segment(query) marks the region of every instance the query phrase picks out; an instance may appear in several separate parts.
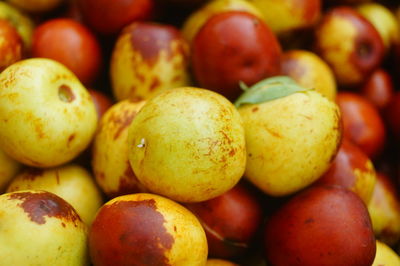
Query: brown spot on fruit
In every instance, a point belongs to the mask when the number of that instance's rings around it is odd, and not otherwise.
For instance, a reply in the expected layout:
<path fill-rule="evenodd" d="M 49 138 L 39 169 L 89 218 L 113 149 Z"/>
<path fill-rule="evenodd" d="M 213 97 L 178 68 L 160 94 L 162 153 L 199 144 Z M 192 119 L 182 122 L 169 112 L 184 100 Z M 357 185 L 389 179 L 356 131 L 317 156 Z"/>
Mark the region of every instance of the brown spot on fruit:
<path fill-rule="evenodd" d="M 259 109 L 259 107 L 254 107 L 250 110 L 253 112 L 257 112 Z"/>
<path fill-rule="evenodd" d="M 149 90 L 152 91 L 153 91 L 158 87 L 159 87 L 161 83 L 160 82 L 158 78 L 154 78 L 152 81 L 150 87 L 149 85 Z"/>
<path fill-rule="evenodd" d="M 43 169 L 36 168 L 30 167 L 26 169 L 23 174 L 23 179 L 32 181 L 36 179 L 38 177 L 43 175 L 44 171 Z"/>
<path fill-rule="evenodd" d="M 75 96 L 71 89 L 68 85 L 62 84 L 58 89 L 58 95 L 60 100 L 67 103 L 72 102 L 75 98 Z"/>
<path fill-rule="evenodd" d="M 136 115 L 138 113 L 135 111 L 133 112 L 125 110 L 124 109 L 123 113 L 116 115 L 113 114 L 110 118 L 117 127 L 117 129 L 114 135 L 114 139 L 115 141 L 128 126 L 129 126 Z"/>
<path fill-rule="evenodd" d="M 71 134 L 68 138 L 67 143 L 68 141 L 68 145 L 74 140 L 75 136 L 75 134 Z"/>
<path fill-rule="evenodd" d="M 56 195 L 45 191 L 40 192 L 14 192 L 9 194 L 9 198 L 13 200 L 20 200 L 21 202 L 19 205 L 29 217 L 32 221 L 38 224 L 42 224 L 46 223 L 45 215 L 46 216 L 73 222 L 76 226 L 75 222 L 80 220 L 79 215 L 74 211 L 73 207 L 64 200 Z"/>
<path fill-rule="evenodd" d="M 151 199 L 150 200 L 132 201 L 117 201 L 110 205 L 105 205 L 99 212 L 95 221 L 93 222 L 89 239 L 90 243 L 94 243 L 98 247 L 91 249 L 92 257 L 108 265 L 116 264 L 121 265 L 170 265 L 166 253 L 171 249 L 175 239 L 168 232 L 164 226 L 165 221 L 162 213 L 158 212 L 155 200 Z M 112 247 L 115 252 L 104 252 Z"/>

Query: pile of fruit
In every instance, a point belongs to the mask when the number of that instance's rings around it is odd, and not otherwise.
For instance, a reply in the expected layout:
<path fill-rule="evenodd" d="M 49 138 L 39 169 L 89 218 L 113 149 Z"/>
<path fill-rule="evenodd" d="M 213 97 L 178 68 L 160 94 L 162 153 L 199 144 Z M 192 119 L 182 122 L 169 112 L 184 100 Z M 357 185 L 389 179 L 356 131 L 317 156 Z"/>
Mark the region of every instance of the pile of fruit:
<path fill-rule="evenodd" d="M 339 266 L 400 265 L 400 44 L 400 4 L 394 0 L 30 0 L 5 0 L 0 5 L 0 265 L 95 265 L 262 266 L 269 265 L 334 265 Z"/>

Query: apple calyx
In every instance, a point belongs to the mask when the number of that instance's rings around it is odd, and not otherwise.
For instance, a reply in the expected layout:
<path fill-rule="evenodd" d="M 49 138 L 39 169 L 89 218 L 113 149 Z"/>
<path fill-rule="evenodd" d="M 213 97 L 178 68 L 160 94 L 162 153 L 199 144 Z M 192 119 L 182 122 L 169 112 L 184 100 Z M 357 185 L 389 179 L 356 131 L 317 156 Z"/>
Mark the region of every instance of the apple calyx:
<path fill-rule="evenodd" d="M 308 91 L 313 89 L 303 87 L 299 85 L 291 78 L 287 76 L 277 76 L 264 79 L 250 87 L 247 86 L 244 82 L 240 81 L 239 84 L 240 88 L 244 91 L 234 103 L 235 107 L 238 108 L 243 105 L 250 104 L 257 104 L 281 98 L 292 94 L 298 92 L 303 92 Z"/>

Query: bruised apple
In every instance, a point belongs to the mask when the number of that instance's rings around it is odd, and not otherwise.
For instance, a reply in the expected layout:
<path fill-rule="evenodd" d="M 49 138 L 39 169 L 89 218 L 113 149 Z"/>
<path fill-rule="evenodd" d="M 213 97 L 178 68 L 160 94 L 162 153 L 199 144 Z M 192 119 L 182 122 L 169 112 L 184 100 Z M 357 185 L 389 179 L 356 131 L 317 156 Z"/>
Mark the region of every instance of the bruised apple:
<path fill-rule="evenodd" d="M 281 47 L 275 35 L 269 28 L 260 18 L 248 12 L 240 11 L 227 11 L 211 16 L 196 34 L 192 42 L 191 61 L 195 80 L 199 83 L 200 87 L 218 92 L 232 101 L 236 99 L 242 92 L 238 83 L 242 82 L 251 85 L 265 78 L 280 74 L 280 65 Z"/>
<path fill-rule="evenodd" d="M 140 192 L 144 192 L 145 188 L 140 183 L 133 172 L 128 159 L 129 148 L 126 144 L 128 137 L 128 130 L 129 126 L 135 117 L 138 111 L 142 108 L 145 103 L 144 101 L 135 102 L 127 100 L 124 100 L 112 105 L 100 120 L 99 125 L 94 138 L 92 153 L 92 167 L 96 181 L 104 193 L 110 198 L 126 194 Z"/>
<path fill-rule="evenodd" d="M 63 65 L 53 60 L 40 58 L 33 58 L 17 62 L 5 69 L 0 75 L 0 147 L 11 157 L 25 164 L 36 167 L 50 167 L 65 163 L 73 159 L 89 145 L 97 126 L 97 113 L 92 98 L 74 74 Z"/>
<path fill-rule="evenodd" d="M 0 260 L 2 265 L 53 265 L 68 266 L 72 265 L 81 266 L 89 265 L 88 249 L 87 244 L 87 227 L 81 220 L 79 216 L 71 205 L 61 198 L 50 192 L 33 190 L 24 190 L 22 191 L 7 193 L 0 195 L 0 212 L 2 216 L 0 223 L 0 242 L 2 246 L 0 253 Z"/>
<path fill-rule="evenodd" d="M 28 168 L 22 171 L 12 180 L 7 189 L 7 192 L 19 191 L 28 189 L 43 190 L 53 193 L 65 200 L 75 209 L 83 221 L 88 225 L 90 225 L 94 218 L 97 211 L 103 203 L 102 195 L 93 178 L 89 172 L 84 168 L 78 165 L 72 164 L 69 164 L 56 168 L 46 169 Z"/>
<path fill-rule="evenodd" d="M 201 224 L 193 214 L 181 205 L 169 199 L 156 195 L 144 193 L 138 193 L 117 197 L 107 202 L 99 211 L 89 233 L 89 247 L 91 259 L 94 266 L 110 265 L 114 266 L 131 265 L 186 265 L 201 266 L 205 265 L 207 258 L 207 240 Z"/>
<path fill-rule="evenodd" d="M 117 40 L 113 49 L 110 64 L 110 72 L 113 94 L 117 100 L 129 99 L 142 100 L 150 98 L 162 90 L 189 85 L 189 70 L 188 66 L 189 62 L 189 48 L 187 42 L 183 38 L 176 27 L 169 25 L 164 25 L 152 22 L 135 22 L 124 28 Z"/>
<path fill-rule="evenodd" d="M 262 81 L 247 89 L 235 103 L 243 120 L 245 130 L 247 159 L 245 177 L 261 190 L 272 196 L 282 196 L 291 194 L 306 187 L 315 181 L 329 168 L 339 148 L 341 139 L 341 120 L 338 106 L 333 102 L 314 90 L 303 88 L 291 79 L 287 77 L 274 77 Z"/>
<path fill-rule="evenodd" d="M 374 260 L 376 249 L 375 239 L 368 211 L 363 201 L 354 193 L 344 188 L 337 186 L 318 186 L 308 188 L 292 198 L 268 219 L 265 232 L 265 248 L 267 257 L 271 264 L 276 266 L 293 265 L 345 265 L 350 266 L 371 265 Z"/>
<path fill-rule="evenodd" d="M 209 90 L 191 87 L 183 87 L 164 91 L 148 101 L 136 115 L 129 127 L 128 138 L 129 160 L 133 170 L 139 181 L 151 192 L 162 195 L 181 202 L 196 202 L 208 200 L 224 193 L 236 185 L 242 176 L 246 165 L 246 158 L 244 128 L 239 114 L 234 105 L 221 95 Z"/>

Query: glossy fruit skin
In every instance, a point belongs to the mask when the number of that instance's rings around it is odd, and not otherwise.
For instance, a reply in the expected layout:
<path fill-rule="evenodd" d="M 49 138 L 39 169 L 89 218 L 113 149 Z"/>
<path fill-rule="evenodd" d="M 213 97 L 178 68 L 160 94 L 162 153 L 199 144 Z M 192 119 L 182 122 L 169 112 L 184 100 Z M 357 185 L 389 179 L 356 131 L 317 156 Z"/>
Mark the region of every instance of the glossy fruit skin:
<path fill-rule="evenodd" d="M 195 36 L 192 45 L 192 67 L 195 78 L 201 87 L 216 91 L 231 100 L 235 99 L 242 93 L 239 85 L 240 80 L 249 86 L 267 77 L 280 74 L 280 64 L 281 48 L 276 37 L 264 22 L 252 14 L 240 11 L 230 11 L 214 15 L 207 21 Z"/>
<path fill-rule="evenodd" d="M 360 147 L 369 158 L 374 159 L 379 156 L 383 149 L 386 141 L 386 132 L 383 120 L 379 113 L 377 108 L 369 101 L 360 95 L 352 92 L 339 92 L 336 99 L 338 105 L 342 114 L 344 136 Z"/>
<path fill-rule="evenodd" d="M 316 186 L 307 189 L 296 195 L 286 203 L 275 213 L 271 216 L 267 222 L 265 233 L 265 246 L 267 258 L 275 266 L 287 265 L 371 265 L 374 259 L 376 250 L 375 238 L 367 208 L 361 199 L 351 191 L 338 186 Z"/>
<path fill-rule="evenodd" d="M 368 204 L 372 196 L 372 195 L 376 181 L 376 173 L 372 162 L 360 148 L 345 138 L 343 138 L 338 152 L 331 166 L 323 176 L 317 180 L 316 184 L 319 185 L 323 184 L 330 185 L 337 185 L 353 191 L 355 193 L 363 200 L 365 204 Z"/>
<path fill-rule="evenodd" d="M 254 239 L 262 220 L 262 207 L 255 195 L 242 183 L 238 183 L 234 188 L 219 196 L 210 200 L 198 203 L 186 204 L 185 206 L 197 216 L 205 229 L 207 237 L 209 249 L 209 254 L 211 257 L 224 258 L 233 258 L 241 255 L 248 250 L 251 242 Z"/>
<path fill-rule="evenodd" d="M 4 19 L 0 19 L 0 72 L 10 65 L 22 59 L 23 45 L 22 39 L 16 29 L 11 23 Z"/>
<path fill-rule="evenodd" d="M 146 20 L 152 17 L 154 6 L 154 0 L 115 0 L 111 1 L 107 0 L 78 0 L 85 22 L 96 31 L 102 34 L 110 35 L 111 34 L 116 34 L 125 26 L 134 21 L 141 20 Z"/>
<path fill-rule="evenodd" d="M 63 64 L 71 70 L 79 79 L 83 83 L 87 85 L 94 82 L 101 68 L 102 60 L 102 55 L 100 45 L 94 34 L 85 26 L 71 19 L 57 18 L 45 22 L 37 27 L 34 32 L 33 37 L 32 55 L 35 57 L 41 57 L 53 59 Z"/>

